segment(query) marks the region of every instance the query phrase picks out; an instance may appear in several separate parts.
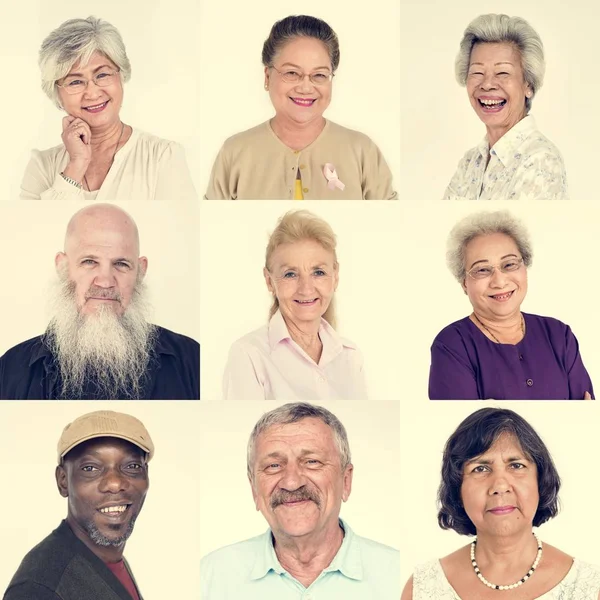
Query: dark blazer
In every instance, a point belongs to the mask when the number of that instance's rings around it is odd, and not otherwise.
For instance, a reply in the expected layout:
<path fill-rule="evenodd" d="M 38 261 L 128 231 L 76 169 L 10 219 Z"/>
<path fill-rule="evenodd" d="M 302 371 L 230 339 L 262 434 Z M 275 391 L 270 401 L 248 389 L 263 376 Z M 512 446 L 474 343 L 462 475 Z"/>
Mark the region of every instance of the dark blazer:
<path fill-rule="evenodd" d="M 9 585 L 2 600 L 132 600 L 130 595 L 118 579 L 98 557 L 81 541 L 74 534 L 66 521 L 62 521 L 59 527 L 35 547 L 26 555 Z M 125 563 L 128 570 L 133 579 L 129 566 Z"/>
<path fill-rule="evenodd" d="M 156 331 L 157 335 L 140 399 L 163 399 L 196 400 L 200 398 L 200 346 L 196 341 L 188 337 L 157 326 Z M 46 344 L 43 336 L 38 336 L 9 349 L 0 359 L 0 400 L 9 399 L 57 399 L 61 385 L 60 373 L 55 358 Z M 93 382 L 89 382 L 84 395 L 80 399 L 106 399 L 97 396 Z"/>

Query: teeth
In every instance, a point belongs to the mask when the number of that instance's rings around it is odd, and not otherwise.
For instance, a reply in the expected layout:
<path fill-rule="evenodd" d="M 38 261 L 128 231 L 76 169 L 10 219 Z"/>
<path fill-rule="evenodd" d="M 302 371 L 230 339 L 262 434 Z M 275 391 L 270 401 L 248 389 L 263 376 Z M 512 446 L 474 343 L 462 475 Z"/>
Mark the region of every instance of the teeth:
<path fill-rule="evenodd" d="M 309 105 L 313 103 L 314 101 L 315 100 L 310 100 L 294 99 L 294 102 L 305 105 Z"/>
<path fill-rule="evenodd" d="M 85 107 L 87 110 L 100 108 L 106 104 L 106 102 L 104 102 L 98 105 Z"/>
<path fill-rule="evenodd" d="M 124 513 L 127 508 L 127 505 L 117 506 L 108 507 L 100 509 L 101 514 L 102 513 Z"/>
<path fill-rule="evenodd" d="M 494 100 L 484 99 L 480 99 L 480 102 L 485 105 L 488 106 L 498 105 L 504 102 L 504 100 Z"/>

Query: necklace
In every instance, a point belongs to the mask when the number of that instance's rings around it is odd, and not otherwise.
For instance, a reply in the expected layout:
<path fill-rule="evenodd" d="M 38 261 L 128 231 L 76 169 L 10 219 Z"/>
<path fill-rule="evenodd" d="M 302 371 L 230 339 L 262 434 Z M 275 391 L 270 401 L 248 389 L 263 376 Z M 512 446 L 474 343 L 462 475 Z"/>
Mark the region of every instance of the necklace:
<path fill-rule="evenodd" d="M 115 156 L 120 142 L 123 136 L 125 125 L 123 122 L 119 138 L 116 145 L 110 162 L 109 169 L 111 168 L 114 161 Z M 86 185 L 88 191 L 91 191 L 90 187 L 85 174 L 83 178 Z"/>
<path fill-rule="evenodd" d="M 472 542 L 470 552 L 471 560 L 475 573 L 482 583 L 491 589 L 502 590 L 508 590 L 517 588 L 526 582 L 534 573 L 542 557 L 542 543 L 536 533 L 533 533 L 537 543 L 537 554 L 532 566 L 526 574 L 518 582 L 508 585 L 496 585 L 487 581 L 483 575 L 482 575 L 475 559 L 475 550 L 477 539 Z"/>
<path fill-rule="evenodd" d="M 489 334 L 494 340 L 496 343 L 501 344 L 501 343 L 498 339 L 490 330 L 490 329 L 485 326 L 479 319 L 475 313 L 473 311 L 473 315 L 475 319 Z M 524 319 L 522 314 L 520 315 L 521 319 L 521 331 L 524 338 L 525 332 Z"/>

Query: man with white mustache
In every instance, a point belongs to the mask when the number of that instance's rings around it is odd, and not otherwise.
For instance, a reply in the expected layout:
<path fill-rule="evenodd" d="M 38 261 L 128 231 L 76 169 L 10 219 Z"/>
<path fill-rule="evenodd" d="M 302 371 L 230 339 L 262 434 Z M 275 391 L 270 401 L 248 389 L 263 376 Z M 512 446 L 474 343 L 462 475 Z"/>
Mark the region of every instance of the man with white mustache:
<path fill-rule="evenodd" d="M 202 559 L 200 569 L 202 600 L 334 600 L 397 600 L 400 596 L 399 551 L 355 534 L 347 522 L 339 517 L 342 502 L 348 501 L 352 489 L 353 469 L 346 430 L 338 418 L 325 408 L 307 403 L 289 403 L 264 414 L 254 427 L 247 447 L 247 470 L 255 505 L 269 523 L 269 529 L 262 535 L 217 550 Z"/>
<path fill-rule="evenodd" d="M 13 347 L 0 360 L 0 399 L 199 399 L 199 344 L 194 340 L 148 322 L 149 309 L 144 281 L 149 259 L 139 255 L 139 234 L 133 218 L 117 206 L 106 204 L 94 204 L 80 210 L 70 220 L 65 237 L 64 250 L 56 255 L 55 262 L 58 280 L 51 293 L 52 318 L 44 334 Z"/>

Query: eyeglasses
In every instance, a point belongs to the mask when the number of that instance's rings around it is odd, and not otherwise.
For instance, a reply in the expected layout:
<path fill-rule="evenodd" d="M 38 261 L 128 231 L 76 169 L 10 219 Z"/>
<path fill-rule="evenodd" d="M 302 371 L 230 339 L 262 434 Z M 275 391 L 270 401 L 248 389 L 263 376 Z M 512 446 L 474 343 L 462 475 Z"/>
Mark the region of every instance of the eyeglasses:
<path fill-rule="evenodd" d="M 479 280 L 485 279 L 492 276 L 496 268 L 499 268 L 502 273 L 514 272 L 520 269 L 523 264 L 523 259 L 510 258 L 505 260 L 497 266 L 489 265 L 478 265 L 466 273 L 474 279 Z"/>
<path fill-rule="evenodd" d="M 64 78 L 62 84 L 58 83 L 56 85 L 63 88 L 70 95 L 81 93 L 87 89 L 89 81 L 92 81 L 99 87 L 106 87 L 115 82 L 115 76 L 119 73 L 120 69 L 113 70 L 103 69 L 94 75 L 91 80 L 86 79 L 78 76 L 68 76 Z"/>
<path fill-rule="evenodd" d="M 312 84 L 317 86 L 324 85 L 332 81 L 335 74 L 330 72 L 320 72 L 309 74 L 300 73 L 293 70 L 283 71 L 285 72 L 280 71 L 273 66 L 269 67 L 276 71 L 286 83 L 297 83 L 304 80 L 305 77 L 308 77 Z"/>

